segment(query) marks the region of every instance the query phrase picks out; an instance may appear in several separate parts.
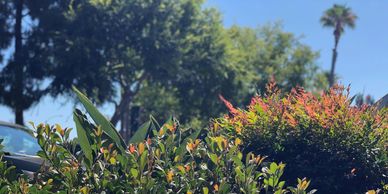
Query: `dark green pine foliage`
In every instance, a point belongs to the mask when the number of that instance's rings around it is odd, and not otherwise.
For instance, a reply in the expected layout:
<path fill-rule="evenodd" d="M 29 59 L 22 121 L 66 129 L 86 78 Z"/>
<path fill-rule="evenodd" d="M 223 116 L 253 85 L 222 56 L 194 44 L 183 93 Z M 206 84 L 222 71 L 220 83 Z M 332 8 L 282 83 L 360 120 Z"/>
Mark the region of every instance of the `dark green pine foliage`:
<path fill-rule="evenodd" d="M 45 44 L 42 42 L 35 42 L 36 39 L 41 38 L 39 31 L 38 24 L 34 17 L 31 15 L 32 11 L 30 7 L 33 1 L 16 0 L 12 1 L 0 1 L 0 48 L 3 54 L 10 54 L 7 59 L 1 60 L 0 79 L 0 103 L 12 109 L 15 114 L 15 122 L 19 124 L 24 124 L 23 112 L 39 101 L 39 100 L 47 91 L 43 84 L 46 77 L 46 66 L 38 59 L 41 57 L 47 58 L 48 53 L 44 53 Z M 50 3 L 48 1 L 41 1 L 39 6 L 43 6 Z"/>

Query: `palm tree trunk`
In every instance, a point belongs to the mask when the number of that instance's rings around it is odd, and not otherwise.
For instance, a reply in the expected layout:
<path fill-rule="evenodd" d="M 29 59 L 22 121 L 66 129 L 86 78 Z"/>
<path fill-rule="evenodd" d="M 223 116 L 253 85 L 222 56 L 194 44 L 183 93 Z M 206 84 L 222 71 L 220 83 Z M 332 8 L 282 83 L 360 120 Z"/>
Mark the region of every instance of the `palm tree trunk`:
<path fill-rule="evenodd" d="M 22 17 L 23 17 L 22 13 L 24 1 L 22 0 L 18 0 L 16 6 L 15 25 L 14 29 L 15 43 L 15 51 L 14 55 L 15 63 L 15 83 L 13 95 L 14 97 L 16 102 L 14 107 L 15 117 L 15 123 L 22 125 L 24 124 L 23 111 L 24 111 L 23 100 L 23 85 L 24 81 L 23 74 L 22 43 Z"/>
<path fill-rule="evenodd" d="M 335 77 L 335 66 L 337 58 L 338 53 L 337 52 L 337 48 L 339 40 L 339 35 L 335 35 L 335 44 L 333 49 L 332 60 L 330 73 L 329 78 L 329 87 L 332 87 L 334 85 Z"/>

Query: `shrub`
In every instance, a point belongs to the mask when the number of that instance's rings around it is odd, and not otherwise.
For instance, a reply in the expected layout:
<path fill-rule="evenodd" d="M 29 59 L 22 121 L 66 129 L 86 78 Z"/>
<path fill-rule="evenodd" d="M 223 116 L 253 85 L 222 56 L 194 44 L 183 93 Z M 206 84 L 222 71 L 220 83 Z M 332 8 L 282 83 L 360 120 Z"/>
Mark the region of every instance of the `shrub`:
<path fill-rule="evenodd" d="M 238 137 L 242 139 L 243 151 L 269 155 L 271 160 L 286 162 L 289 166 L 285 172 L 286 180 L 291 181 L 302 174 L 314 180 L 312 186 L 323 193 L 363 193 L 368 189 L 372 189 L 387 183 L 387 174 L 388 160 L 387 156 L 388 134 L 388 126 L 387 109 L 378 112 L 369 106 L 356 107 L 351 105 L 352 99 L 349 98 L 349 87 L 345 92 L 344 87 L 336 86 L 318 97 L 300 88 L 293 89 L 289 94 L 282 97 L 274 82 L 267 85 L 267 94 L 253 97 L 250 104 L 246 110 L 234 108 L 232 104 L 221 97 L 231 113 L 214 121 L 213 128 L 220 128 L 231 137 Z"/>
<path fill-rule="evenodd" d="M 2 161 L 3 154 L 2 150 L 3 146 L 1 144 L 3 140 L 1 138 L 0 140 L 0 192 L 1 194 L 5 193 L 9 193 L 10 191 L 14 191 L 18 189 L 17 187 L 18 177 L 16 170 L 17 169 L 13 166 L 9 167 L 6 162 Z"/>
<path fill-rule="evenodd" d="M 239 148 L 240 138 L 226 138 L 221 130 L 202 130 L 182 129 L 176 119 L 170 119 L 161 126 L 151 117 L 134 135 L 127 146 L 113 127 L 92 105 L 82 94 L 78 93 L 79 97 L 96 125 L 90 123 L 85 115 L 77 109 L 73 114 L 77 129 L 79 148 L 78 150 L 74 140 L 69 139 L 70 129 L 63 129 L 59 125 L 51 126 L 42 124 L 35 126 L 38 142 L 42 150 L 37 154 L 48 161 L 49 165 L 44 165 L 32 181 L 20 175 L 10 181 L 6 174 L 0 174 L 0 183 L 3 188 L 3 192 L 16 193 L 49 193 L 53 192 L 66 193 L 195 193 L 283 193 L 288 192 L 301 194 L 307 192 L 310 181 L 300 178 L 296 187 L 286 187 L 285 182 L 280 179 L 286 165 L 282 163 L 269 163 L 264 161 L 265 157 L 249 153 L 244 157 Z M 198 138 L 200 134 L 202 138 Z"/>

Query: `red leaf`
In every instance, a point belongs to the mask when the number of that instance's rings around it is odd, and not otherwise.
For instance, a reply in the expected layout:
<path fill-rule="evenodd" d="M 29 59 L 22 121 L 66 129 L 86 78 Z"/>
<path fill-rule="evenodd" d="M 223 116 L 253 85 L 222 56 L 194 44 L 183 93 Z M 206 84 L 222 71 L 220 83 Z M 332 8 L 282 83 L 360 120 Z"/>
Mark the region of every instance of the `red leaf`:
<path fill-rule="evenodd" d="M 236 115 L 240 112 L 238 110 L 234 108 L 232 104 L 228 101 L 221 95 L 219 95 L 219 97 L 224 103 L 229 110 L 230 113 L 234 115 Z"/>

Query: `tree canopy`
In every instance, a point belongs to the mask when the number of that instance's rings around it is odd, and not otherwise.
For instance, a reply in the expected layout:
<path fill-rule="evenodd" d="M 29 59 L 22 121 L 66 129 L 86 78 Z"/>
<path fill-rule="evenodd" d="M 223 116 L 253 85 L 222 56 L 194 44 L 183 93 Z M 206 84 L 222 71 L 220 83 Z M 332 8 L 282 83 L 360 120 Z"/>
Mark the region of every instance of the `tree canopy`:
<path fill-rule="evenodd" d="M 297 85 L 316 90 L 323 88 L 325 80 L 316 64 L 319 54 L 303 43 L 294 34 L 283 31 L 280 24 L 267 25 L 257 29 L 243 28 L 236 25 L 226 29 L 222 23 L 222 17 L 217 10 L 204 8 L 202 1 L 182 0 L 162 0 L 154 1 L 132 0 L 88 0 L 76 1 L 55 0 L 42 2 L 28 1 L 23 4 L 22 16 L 32 25 L 23 27 L 22 58 L 17 64 L 13 59 L 5 62 L 5 66 L 1 71 L 2 87 L 1 102 L 14 109 L 21 99 L 30 101 L 23 110 L 38 102 L 40 97 L 47 94 L 54 96 L 71 94 L 71 86 L 75 85 L 89 96 L 98 104 L 111 103 L 116 107 L 111 119 L 113 125 L 120 125 L 121 132 L 124 137 L 129 137 L 138 123 L 147 118 L 149 114 L 156 114 L 160 120 L 168 117 L 167 113 L 179 117 L 182 122 L 200 124 L 210 118 L 219 116 L 224 110 L 218 98 L 220 94 L 240 105 L 247 104 L 241 99 L 246 99 L 263 89 L 268 80 L 275 79 L 285 91 Z M 15 39 L 13 16 L 16 11 L 13 0 L 0 14 L 1 34 L 9 34 L 9 38 L 1 40 L 2 49 L 13 48 L 11 40 Z M 20 71 L 10 71 L 20 63 L 23 71 L 22 81 L 23 92 L 7 96 L 12 90 L 11 84 L 19 79 Z"/>
<path fill-rule="evenodd" d="M 12 1 L 0 1 L 0 51 L 6 50 L 12 53 L 8 60 L 0 60 L 1 64 L 0 75 L 0 103 L 12 109 L 15 113 L 15 122 L 19 124 L 23 124 L 23 112 L 39 101 L 42 96 L 46 94 L 48 90 L 44 83 L 47 74 L 48 66 L 43 62 L 51 60 L 50 53 L 45 53 L 48 41 L 44 42 L 48 37 L 41 33 L 42 28 L 39 28 L 39 22 L 35 21 L 34 8 L 38 10 L 49 4 L 46 0 L 36 4 L 32 1 L 14 0 Z M 0 59 L 4 57 L 0 53 Z"/>

